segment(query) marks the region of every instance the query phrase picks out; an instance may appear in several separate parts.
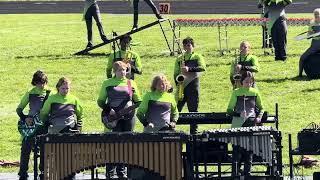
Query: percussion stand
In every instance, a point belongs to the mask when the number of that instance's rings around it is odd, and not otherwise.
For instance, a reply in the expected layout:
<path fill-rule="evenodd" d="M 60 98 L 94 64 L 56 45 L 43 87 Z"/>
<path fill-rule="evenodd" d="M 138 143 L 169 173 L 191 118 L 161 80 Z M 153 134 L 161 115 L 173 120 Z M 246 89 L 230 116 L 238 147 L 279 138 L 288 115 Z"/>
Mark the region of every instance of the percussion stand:
<path fill-rule="evenodd" d="M 222 39 L 222 33 L 223 33 L 221 29 L 221 25 L 222 26 L 219 22 L 218 25 L 218 37 L 219 47 L 219 51 L 221 56 L 226 54 L 227 53 L 231 51 L 228 48 L 228 36 L 227 25 L 228 24 L 224 25 L 224 36 Z M 222 47 L 222 43 L 223 39 L 224 41 L 225 48 Z"/>

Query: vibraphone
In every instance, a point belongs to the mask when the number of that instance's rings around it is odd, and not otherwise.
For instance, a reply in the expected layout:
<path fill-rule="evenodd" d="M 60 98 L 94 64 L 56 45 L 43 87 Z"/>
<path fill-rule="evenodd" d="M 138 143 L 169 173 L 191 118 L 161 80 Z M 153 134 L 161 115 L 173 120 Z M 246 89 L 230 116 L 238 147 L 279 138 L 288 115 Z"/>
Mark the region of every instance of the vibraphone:
<path fill-rule="evenodd" d="M 235 146 L 239 146 L 245 150 L 251 152 L 256 156 L 257 164 L 267 165 L 270 169 L 268 176 L 275 179 L 281 179 L 282 175 L 282 157 L 281 132 L 274 128 L 269 126 L 256 126 L 254 127 L 247 127 L 224 129 L 214 129 L 205 131 L 199 134 L 193 136 L 193 143 L 188 150 L 191 151 L 201 151 L 196 144 L 207 144 L 211 142 L 217 142 L 225 144 L 231 144 Z M 218 168 L 218 171 L 210 173 L 217 174 L 220 179 L 222 174 L 226 174 L 229 172 L 222 172 L 221 169 L 222 166 L 228 166 L 232 165 L 232 162 L 221 156 L 225 155 L 219 150 L 216 152 L 209 152 L 212 154 L 217 154 L 218 161 L 215 163 L 209 163 L 210 159 L 200 162 L 195 158 L 191 158 L 191 162 L 195 166 L 193 174 L 204 174 L 206 178 L 208 174 L 207 170 L 209 166 L 213 166 Z M 208 156 L 208 152 L 202 150 L 203 155 L 204 157 Z M 199 172 L 200 166 L 204 166 L 204 172 Z M 260 172 L 251 172 L 254 173 L 262 173 Z"/>
<path fill-rule="evenodd" d="M 143 168 L 155 173 L 157 173 L 166 180 L 177 180 L 182 179 L 182 143 L 186 142 L 189 136 L 183 133 L 159 133 L 155 134 L 135 133 L 108 133 L 106 134 L 68 134 L 54 135 L 50 134 L 41 136 L 38 137 L 37 142 L 40 147 L 40 160 L 44 166 L 43 173 L 44 179 L 54 180 L 58 180 L 66 178 L 71 175 L 92 167 L 104 166 L 106 163 L 115 164 L 122 164 L 134 167 Z"/>
<path fill-rule="evenodd" d="M 259 156 L 264 160 L 271 163 L 273 158 L 272 151 L 275 147 L 274 134 L 278 131 L 269 126 L 255 126 L 253 127 L 246 127 L 226 129 L 215 129 L 203 132 L 207 136 L 209 141 L 216 141 L 225 143 L 229 143 L 235 146 L 239 146 L 248 151 L 250 151 L 255 155 Z"/>
<path fill-rule="evenodd" d="M 213 27 L 217 26 L 218 28 L 218 32 L 219 50 L 222 55 L 225 51 L 229 51 L 228 46 L 228 37 L 227 26 L 260 26 L 264 27 L 263 36 L 263 38 L 266 38 L 265 31 L 266 24 L 268 20 L 267 18 L 222 18 L 200 19 L 195 19 L 179 18 L 181 19 L 176 19 L 173 21 L 174 25 L 174 30 L 175 32 L 177 28 L 178 30 L 178 37 L 174 42 L 180 39 L 181 26 L 182 27 Z M 290 26 L 307 26 L 310 22 L 311 19 L 307 18 L 288 18 L 286 23 Z M 224 27 L 224 37 L 222 38 L 221 26 L 222 27 Z M 226 41 L 225 42 L 225 48 L 222 48 L 222 40 Z M 264 48 L 267 46 L 263 46 Z M 266 55 L 266 50 L 265 53 Z"/>

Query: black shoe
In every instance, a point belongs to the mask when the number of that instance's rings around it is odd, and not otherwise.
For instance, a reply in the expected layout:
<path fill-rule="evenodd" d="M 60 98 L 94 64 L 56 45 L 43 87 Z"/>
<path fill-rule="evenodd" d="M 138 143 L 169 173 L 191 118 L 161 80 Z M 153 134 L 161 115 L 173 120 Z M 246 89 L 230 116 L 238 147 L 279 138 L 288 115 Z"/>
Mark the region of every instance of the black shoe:
<path fill-rule="evenodd" d="M 88 43 L 86 47 L 86 49 L 89 49 L 93 47 L 93 44 L 89 43 Z"/>
<path fill-rule="evenodd" d="M 287 58 L 277 58 L 276 56 L 275 61 L 286 61 Z"/>
<path fill-rule="evenodd" d="M 19 180 L 28 180 L 28 176 L 21 176 L 20 175 Z"/>
<path fill-rule="evenodd" d="M 156 16 L 159 20 L 162 19 L 166 19 L 164 17 L 159 14 L 157 14 Z"/>
<path fill-rule="evenodd" d="M 133 25 L 132 30 L 133 31 L 137 29 L 138 29 L 138 25 Z"/>

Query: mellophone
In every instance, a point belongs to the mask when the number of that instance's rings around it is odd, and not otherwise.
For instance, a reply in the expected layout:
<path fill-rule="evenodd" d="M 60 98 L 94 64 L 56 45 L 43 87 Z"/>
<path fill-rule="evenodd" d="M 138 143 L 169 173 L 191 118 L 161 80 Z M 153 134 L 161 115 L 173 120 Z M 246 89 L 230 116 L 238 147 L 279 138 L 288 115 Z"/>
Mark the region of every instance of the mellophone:
<path fill-rule="evenodd" d="M 155 134 L 149 133 L 109 133 L 105 134 L 63 134 L 55 135 L 51 134 L 43 135 L 38 137 L 38 144 L 40 147 L 40 160 L 44 166 L 43 173 L 44 179 L 57 180 L 64 179 L 71 175 L 92 167 L 105 166 L 106 163 L 115 164 L 122 164 L 143 168 L 156 173 L 160 174 L 160 176 L 167 180 L 177 180 L 182 179 L 182 144 L 188 140 L 188 136 L 183 133 L 159 133 Z"/>

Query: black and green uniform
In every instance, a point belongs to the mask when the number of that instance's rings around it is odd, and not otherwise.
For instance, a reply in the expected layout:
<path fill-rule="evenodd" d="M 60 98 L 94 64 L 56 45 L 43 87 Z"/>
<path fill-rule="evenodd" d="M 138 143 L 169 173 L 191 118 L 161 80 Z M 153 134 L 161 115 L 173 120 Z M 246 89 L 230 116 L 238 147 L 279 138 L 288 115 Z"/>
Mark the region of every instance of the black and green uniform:
<path fill-rule="evenodd" d="M 302 69 L 299 70 L 302 72 L 298 72 L 302 75 L 303 67 L 306 59 L 312 55 L 318 53 L 316 52 L 320 52 L 320 36 L 317 36 L 312 38 L 311 46 L 301 55 L 300 60 L 300 65 Z M 320 32 L 320 23 L 318 23 L 313 20 L 310 24 L 309 27 L 309 31 L 313 31 L 311 32 L 316 33 Z"/>
<path fill-rule="evenodd" d="M 46 94 L 50 92 L 47 88 L 42 89 L 35 86 L 31 89 L 26 92 L 22 98 L 16 110 L 17 113 L 20 118 L 21 121 L 24 121 L 27 116 L 28 118 L 28 116 L 32 117 L 37 114 L 38 114 L 43 104 Z M 28 170 L 28 165 L 30 157 L 30 154 L 33 147 L 34 143 L 33 139 L 24 139 L 22 142 L 21 148 L 20 161 L 20 169 L 18 175 L 19 175 L 21 179 L 29 177 L 27 172 Z M 29 104 L 29 110 L 28 115 L 24 115 L 23 111 L 28 104 Z"/>
<path fill-rule="evenodd" d="M 83 109 L 81 104 L 78 98 L 73 95 L 69 94 L 68 94 L 64 96 L 58 93 L 55 94 L 50 96 L 46 102 L 45 102 L 43 107 L 40 112 L 40 119 L 44 122 L 46 122 L 52 125 L 49 129 L 50 133 L 65 133 L 70 132 L 70 129 L 74 129 L 82 125 Z"/>
<path fill-rule="evenodd" d="M 292 0 L 263 0 L 264 4 L 266 8 L 266 15 L 268 18 L 268 22 L 267 26 L 268 32 L 271 36 L 275 51 L 275 59 L 278 60 L 286 60 L 287 56 L 286 50 L 287 38 L 287 26 L 285 14 L 285 7 L 289 4 L 291 4 Z"/>
<path fill-rule="evenodd" d="M 241 74 L 242 74 L 247 71 L 254 72 L 252 73 L 257 72 L 259 71 L 259 67 L 258 58 L 257 56 L 250 54 L 246 54 L 248 55 L 240 55 L 239 59 L 237 60 L 237 64 L 243 65 L 242 66 L 240 73 Z M 233 64 L 231 65 L 230 74 L 230 79 L 232 83 L 233 84 L 234 84 L 234 80 L 233 77 L 235 70 L 235 64 Z"/>
<path fill-rule="evenodd" d="M 131 67 L 130 73 L 129 71 L 127 74 L 127 78 L 132 79 L 134 79 L 134 74 L 142 74 L 142 65 L 141 60 L 139 54 L 133 51 L 129 50 L 125 51 L 126 50 L 120 50 L 116 52 L 111 54 L 110 55 L 108 61 L 106 70 L 107 78 L 111 78 L 112 77 L 112 73 L 113 63 L 117 61 L 127 61 L 130 63 Z"/>
<path fill-rule="evenodd" d="M 132 105 L 132 103 L 137 103 L 141 101 L 141 98 L 139 90 L 137 87 L 136 83 L 132 80 L 128 80 L 127 78 L 120 79 L 115 77 L 114 77 L 104 81 L 101 87 L 99 95 L 97 102 L 100 108 L 104 109 L 107 108 L 111 108 L 115 110 L 116 112 L 124 108 Z M 134 127 L 134 110 L 133 112 L 127 115 L 125 115 L 125 118 L 120 120 L 117 125 L 112 131 L 117 132 L 132 131 Z M 129 82 L 130 81 L 131 84 L 131 88 L 132 92 L 129 92 Z M 132 94 L 132 96 L 129 95 Z"/>
<path fill-rule="evenodd" d="M 86 21 L 87 33 L 88 45 L 86 46 L 93 46 L 92 35 L 92 16 L 95 20 L 99 31 L 100 36 L 103 41 L 106 41 L 107 39 L 104 33 L 104 32 L 101 19 L 100 11 L 96 0 L 85 0 L 84 11 L 83 13 L 85 21 Z"/>
<path fill-rule="evenodd" d="M 140 93 L 135 82 L 126 78 L 121 78 L 114 77 L 104 81 L 102 84 L 97 102 L 99 107 L 102 109 L 112 109 L 116 112 L 122 109 L 132 105 L 134 103 L 141 103 L 141 98 Z M 133 131 L 135 123 L 135 119 L 134 117 L 135 111 L 132 111 L 131 113 L 124 115 L 122 119 L 119 120 L 115 128 L 112 129 L 113 132 L 126 132 Z M 112 169 L 107 173 L 111 177 L 117 173 L 117 175 L 122 177 L 127 173 L 123 165 L 115 167 L 108 167 Z"/>
<path fill-rule="evenodd" d="M 230 127 L 235 128 L 245 126 L 252 126 L 252 123 L 245 122 L 247 119 L 240 117 L 241 112 L 246 111 L 248 119 L 252 120 L 258 116 L 258 114 L 261 118 L 264 112 L 261 96 L 258 90 L 254 88 L 250 88 L 240 87 L 240 88 L 233 90 L 229 103 L 227 110 L 228 113 L 233 115 L 232 126 Z M 243 172 L 245 176 L 250 176 L 253 154 L 249 152 L 238 146 L 233 146 L 233 155 L 232 172 L 233 176 L 239 175 L 240 168 L 242 160 L 244 160 L 244 170 Z M 259 112 L 256 112 L 256 108 L 258 108 Z"/>
<path fill-rule="evenodd" d="M 200 85 L 199 82 L 200 72 L 205 71 L 206 65 L 203 56 L 195 52 L 189 53 L 187 53 L 187 52 L 182 55 L 178 57 L 175 63 L 174 72 L 174 78 L 176 81 L 176 77 L 180 74 L 184 74 L 185 78 L 183 82 L 184 92 L 184 96 L 182 100 L 177 102 L 178 103 L 177 107 L 179 112 L 181 111 L 186 101 L 188 108 L 189 112 L 198 112 L 199 98 Z M 185 73 L 181 73 L 181 65 L 183 61 L 187 67 L 188 65 L 189 71 Z"/>
<path fill-rule="evenodd" d="M 134 16 L 133 28 L 134 26 L 135 28 L 138 27 L 138 22 L 139 6 L 138 8 L 139 4 L 139 0 L 133 0 Z M 154 4 L 152 0 L 144 0 L 149 6 L 152 10 L 154 14 L 155 14 L 158 19 L 161 19 L 162 18 L 158 10 Z"/>
<path fill-rule="evenodd" d="M 154 131 L 159 130 L 164 127 L 168 125 L 171 122 L 176 122 L 178 118 L 178 112 L 176 102 L 174 97 L 171 93 L 165 92 L 153 91 L 145 94 L 137 112 L 137 116 L 142 124 L 143 124 L 145 128 L 149 123 L 153 123 L 154 125 Z M 144 131 L 147 131 L 146 127 Z"/>

